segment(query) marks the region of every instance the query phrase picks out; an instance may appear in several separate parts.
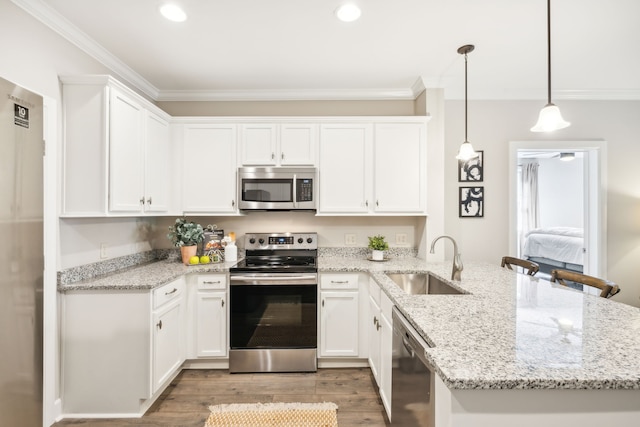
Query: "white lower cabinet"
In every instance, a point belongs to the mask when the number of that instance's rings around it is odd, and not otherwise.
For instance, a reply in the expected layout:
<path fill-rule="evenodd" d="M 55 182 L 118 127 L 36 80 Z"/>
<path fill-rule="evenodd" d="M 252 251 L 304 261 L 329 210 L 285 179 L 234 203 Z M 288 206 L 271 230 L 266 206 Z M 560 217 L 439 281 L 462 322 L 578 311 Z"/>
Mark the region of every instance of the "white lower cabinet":
<path fill-rule="evenodd" d="M 387 295 L 382 291 L 377 283 L 372 279 L 370 279 L 369 286 L 369 315 L 370 319 L 369 330 L 369 362 L 374 378 L 376 381 L 383 404 L 389 418 L 391 418 L 391 385 L 392 363 L 392 341 L 393 337 L 392 318 L 392 310 L 393 304 Z"/>
<path fill-rule="evenodd" d="M 227 289 L 227 278 L 225 274 L 205 274 L 196 276 L 197 284 L 195 322 L 195 341 L 196 357 L 200 358 L 215 357 L 228 357 L 228 326 L 227 317 L 228 305 L 226 287 Z"/>
<path fill-rule="evenodd" d="M 63 414 L 138 415 L 142 415 L 152 402 L 151 397 L 177 373 L 184 359 L 184 332 L 186 328 L 184 312 L 185 290 L 185 281 L 182 277 L 153 290 L 102 290 L 70 291 L 62 294 L 63 313 L 61 339 L 61 397 Z"/>
<path fill-rule="evenodd" d="M 367 335 L 362 315 L 363 311 L 363 304 L 366 304 L 366 275 L 361 274 L 329 273 L 322 273 L 320 277 L 318 340 L 319 357 L 336 357 L 365 358 L 368 353 L 366 342 Z"/>
<path fill-rule="evenodd" d="M 177 370 L 184 360 L 180 343 L 183 329 L 181 318 L 182 306 L 181 301 L 177 300 L 168 304 L 154 314 L 153 357 L 153 392 L 157 391 L 164 382 L 171 377 L 173 373 Z"/>

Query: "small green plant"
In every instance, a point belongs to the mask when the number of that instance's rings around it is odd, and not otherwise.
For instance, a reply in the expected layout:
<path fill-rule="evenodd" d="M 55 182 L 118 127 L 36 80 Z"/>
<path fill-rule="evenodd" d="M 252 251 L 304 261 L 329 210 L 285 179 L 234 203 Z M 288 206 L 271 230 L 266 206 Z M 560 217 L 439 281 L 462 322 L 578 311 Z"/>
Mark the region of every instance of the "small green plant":
<path fill-rule="evenodd" d="M 175 247 L 192 246 L 202 242 L 204 238 L 204 231 L 201 225 L 190 221 L 189 221 L 185 217 L 176 219 L 174 225 L 170 226 L 167 236 L 172 242 Z"/>
<path fill-rule="evenodd" d="M 381 235 L 377 235 L 375 236 L 370 236 L 368 237 L 369 241 L 368 247 L 373 250 L 377 250 L 384 251 L 389 249 L 389 244 L 385 241 L 385 237 Z"/>

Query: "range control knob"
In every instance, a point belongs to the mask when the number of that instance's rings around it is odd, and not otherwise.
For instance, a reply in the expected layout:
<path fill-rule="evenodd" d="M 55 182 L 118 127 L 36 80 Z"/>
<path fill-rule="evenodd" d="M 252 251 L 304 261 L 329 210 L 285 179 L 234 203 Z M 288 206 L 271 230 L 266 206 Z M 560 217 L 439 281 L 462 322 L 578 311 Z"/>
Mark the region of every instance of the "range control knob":
<path fill-rule="evenodd" d="M 297 241 L 299 244 L 302 244 L 304 240 L 302 239 L 304 238 L 298 238 Z"/>
<path fill-rule="evenodd" d="M 260 245 L 263 245 L 265 241 L 263 238 L 260 238 L 259 241 Z"/>
<path fill-rule="evenodd" d="M 313 242 L 313 240 L 310 236 L 308 239 L 307 237 L 307 243 L 309 243 L 309 244 Z"/>
<path fill-rule="evenodd" d="M 249 244 L 254 244 L 255 242 L 255 238 L 250 238 L 249 242 L 251 243 Z"/>

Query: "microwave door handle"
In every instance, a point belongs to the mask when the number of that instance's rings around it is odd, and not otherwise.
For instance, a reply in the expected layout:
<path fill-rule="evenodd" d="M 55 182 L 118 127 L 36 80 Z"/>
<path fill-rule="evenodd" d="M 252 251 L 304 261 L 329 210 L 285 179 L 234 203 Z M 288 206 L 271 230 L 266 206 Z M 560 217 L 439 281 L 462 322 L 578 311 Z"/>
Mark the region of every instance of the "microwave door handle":
<path fill-rule="evenodd" d="M 293 202 L 293 208 L 297 208 L 297 176 L 295 173 L 293 176 L 293 198 L 292 196 Z"/>

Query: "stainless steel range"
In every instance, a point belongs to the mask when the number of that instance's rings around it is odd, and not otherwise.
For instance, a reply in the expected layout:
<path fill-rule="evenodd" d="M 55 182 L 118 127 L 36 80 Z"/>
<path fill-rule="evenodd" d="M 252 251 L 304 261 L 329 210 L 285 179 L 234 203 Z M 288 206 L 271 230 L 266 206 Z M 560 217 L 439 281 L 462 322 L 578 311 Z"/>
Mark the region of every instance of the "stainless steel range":
<path fill-rule="evenodd" d="M 230 340 L 229 369 L 231 373 L 250 372 L 312 372 L 317 370 L 317 233 L 250 233 L 245 235 L 245 259 L 230 269 Z"/>

